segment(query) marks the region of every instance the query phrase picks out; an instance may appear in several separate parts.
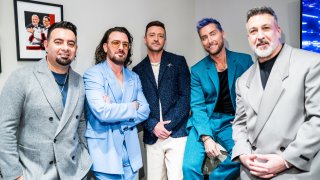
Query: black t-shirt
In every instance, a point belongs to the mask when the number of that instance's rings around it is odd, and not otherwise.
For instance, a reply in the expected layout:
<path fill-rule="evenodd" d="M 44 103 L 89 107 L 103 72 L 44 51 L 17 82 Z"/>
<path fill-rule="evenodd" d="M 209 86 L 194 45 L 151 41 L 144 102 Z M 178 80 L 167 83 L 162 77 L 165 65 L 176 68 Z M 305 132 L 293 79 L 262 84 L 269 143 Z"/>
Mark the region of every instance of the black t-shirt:
<path fill-rule="evenodd" d="M 219 78 L 220 87 L 220 91 L 218 97 L 218 101 L 214 110 L 214 112 L 216 112 L 228 114 L 235 114 L 235 111 L 232 104 L 228 82 L 228 72 L 229 71 L 225 70 L 222 72 L 218 72 Z"/>

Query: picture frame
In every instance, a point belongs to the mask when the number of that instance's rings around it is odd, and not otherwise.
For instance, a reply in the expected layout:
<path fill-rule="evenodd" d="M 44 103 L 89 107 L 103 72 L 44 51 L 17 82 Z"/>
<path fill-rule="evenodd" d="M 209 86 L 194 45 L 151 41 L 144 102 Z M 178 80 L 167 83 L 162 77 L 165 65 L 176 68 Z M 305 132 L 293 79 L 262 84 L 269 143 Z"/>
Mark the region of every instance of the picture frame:
<path fill-rule="evenodd" d="M 36 61 L 42 59 L 46 54 L 43 43 L 46 39 L 46 34 L 49 26 L 56 22 L 63 21 L 63 6 L 59 4 L 55 4 L 42 2 L 23 0 L 14 0 L 15 25 L 16 33 L 17 61 Z"/>

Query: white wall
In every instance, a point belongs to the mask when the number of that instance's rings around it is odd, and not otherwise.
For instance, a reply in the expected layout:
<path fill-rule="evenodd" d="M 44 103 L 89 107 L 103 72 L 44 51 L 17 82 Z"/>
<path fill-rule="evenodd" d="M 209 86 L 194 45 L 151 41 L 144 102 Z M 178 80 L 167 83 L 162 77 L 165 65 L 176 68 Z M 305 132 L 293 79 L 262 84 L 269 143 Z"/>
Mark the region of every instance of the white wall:
<path fill-rule="evenodd" d="M 63 5 L 64 15 L 64 20 L 70 21 L 77 25 L 78 29 L 78 43 L 79 47 L 78 51 L 77 60 L 72 64 L 73 68 L 81 74 L 94 63 L 93 57 L 95 49 L 100 40 L 107 29 L 116 26 L 123 26 L 127 27 L 134 37 L 133 54 L 133 63 L 130 68 L 139 62 L 146 54 L 143 38 L 146 24 L 152 20 L 159 20 L 165 23 L 167 31 L 167 50 L 185 56 L 190 67 L 206 55 L 200 43 L 195 27 L 197 21 L 204 17 L 212 17 L 218 19 L 221 23 L 227 35 L 227 41 L 226 45 L 232 50 L 244 52 L 252 54 L 247 41 L 245 27 L 245 18 L 247 10 L 253 7 L 264 5 L 271 6 L 275 10 L 278 15 L 280 25 L 284 32 L 285 41 L 295 47 L 299 47 L 299 0 L 240 0 L 236 1 L 232 0 L 94 0 L 90 1 L 86 0 L 37 0 L 44 2 L 52 2 Z M 16 40 L 14 18 L 13 0 L 0 0 L 0 38 L 2 69 L 0 76 L 0 91 L 10 73 L 17 68 L 35 62 L 25 62 L 17 61 L 16 48 Z"/>
<path fill-rule="evenodd" d="M 196 22 L 204 17 L 212 17 L 217 19 L 221 24 L 226 34 L 226 46 L 231 50 L 238 51 L 246 53 L 253 55 L 248 43 L 245 25 L 246 23 L 246 14 L 248 10 L 254 7 L 263 6 L 269 6 L 273 8 L 278 17 L 279 24 L 283 31 L 283 40 L 287 43 L 295 47 L 299 48 L 300 32 L 300 24 L 299 26 L 300 18 L 300 0 L 237 0 L 239 1 L 231 0 L 196 0 L 195 12 L 196 14 L 195 16 Z M 197 46 L 197 56 L 204 56 L 205 52 L 201 48 L 199 49 L 198 47 L 201 47 L 200 40 Z"/>
<path fill-rule="evenodd" d="M 73 22 L 78 28 L 78 50 L 77 59 L 72 65 L 75 70 L 81 74 L 89 67 L 95 63 L 93 59 L 95 49 L 102 37 L 105 31 L 110 28 L 116 26 L 125 26 L 133 36 L 134 40 L 133 45 L 133 64 L 128 68 L 131 68 L 143 59 L 146 55 L 146 51 L 143 39 L 145 27 L 149 21 L 156 20 L 160 20 L 165 24 L 167 32 L 167 41 L 166 50 L 183 55 L 189 60 L 194 59 L 194 51 L 195 46 L 193 42 L 195 41 L 194 26 L 195 18 L 194 0 L 160 0 L 134 0 L 130 1 L 126 0 L 95 0 L 91 1 L 85 0 L 57 0 L 53 1 L 47 0 L 37 0 L 39 1 L 59 4 L 63 4 L 64 20 Z M 17 61 L 13 0 L 0 0 L 0 30 L 2 65 L 2 72 L 0 75 L 0 90 L 1 90 L 7 78 L 11 72 L 17 68 L 35 62 L 25 62 Z"/>

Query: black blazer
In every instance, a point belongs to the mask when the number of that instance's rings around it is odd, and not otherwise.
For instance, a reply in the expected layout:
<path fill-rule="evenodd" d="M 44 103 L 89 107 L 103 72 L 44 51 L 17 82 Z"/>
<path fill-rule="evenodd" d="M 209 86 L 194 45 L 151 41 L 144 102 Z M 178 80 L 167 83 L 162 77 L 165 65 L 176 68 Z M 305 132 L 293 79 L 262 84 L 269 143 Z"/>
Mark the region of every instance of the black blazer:
<path fill-rule="evenodd" d="M 158 140 L 153 131 L 154 128 L 160 120 L 159 103 L 159 98 L 160 98 L 162 109 L 162 114 L 163 120 L 171 120 L 171 123 L 165 125 L 165 127 L 168 131 L 172 131 L 171 137 L 175 138 L 182 137 L 187 135 L 186 126 L 190 109 L 190 74 L 188 66 L 184 57 L 163 51 L 161 59 L 158 81 L 158 88 L 155 80 L 150 61 L 148 56 L 146 57 L 136 66 L 132 70 L 139 75 L 142 84 L 143 92 L 149 104 L 151 112 L 148 119 L 142 123 L 144 130 L 143 142 L 147 144 L 153 144 Z"/>

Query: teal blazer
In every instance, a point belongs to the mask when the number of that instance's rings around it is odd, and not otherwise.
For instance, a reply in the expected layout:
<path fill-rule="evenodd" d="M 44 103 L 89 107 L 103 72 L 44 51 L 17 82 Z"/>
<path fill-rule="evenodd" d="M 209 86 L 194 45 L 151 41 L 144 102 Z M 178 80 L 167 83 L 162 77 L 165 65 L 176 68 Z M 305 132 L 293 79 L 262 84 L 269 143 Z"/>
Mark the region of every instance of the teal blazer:
<path fill-rule="evenodd" d="M 217 102 L 220 89 L 219 77 L 213 59 L 208 55 L 196 64 L 191 67 L 191 115 L 188 121 L 187 128 L 188 132 L 193 126 L 196 130 L 199 138 L 203 135 L 208 135 L 213 137 L 212 129 L 210 127 L 210 120 L 212 120 L 212 116 Z M 235 100 L 236 96 L 235 91 L 235 83 L 238 77 L 242 75 L 253 63 L 250 55 L 236 52 L 230 51 L 226 49 L 227 59 L 229 88 L 232 104 L 235 110 L 236 106 Z"/>

